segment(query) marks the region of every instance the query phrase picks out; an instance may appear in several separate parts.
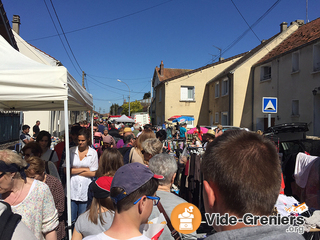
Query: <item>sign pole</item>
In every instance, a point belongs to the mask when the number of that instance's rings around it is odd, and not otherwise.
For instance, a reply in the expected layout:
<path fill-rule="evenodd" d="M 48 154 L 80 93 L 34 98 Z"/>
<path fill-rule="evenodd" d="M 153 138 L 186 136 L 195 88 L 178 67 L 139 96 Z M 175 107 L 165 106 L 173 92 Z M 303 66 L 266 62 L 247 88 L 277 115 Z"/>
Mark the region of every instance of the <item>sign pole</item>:
<path fill-rule="evenodd" d="M 271 127 L 271 114 L 269 112 L 268 117 L 268 128 Z"/>

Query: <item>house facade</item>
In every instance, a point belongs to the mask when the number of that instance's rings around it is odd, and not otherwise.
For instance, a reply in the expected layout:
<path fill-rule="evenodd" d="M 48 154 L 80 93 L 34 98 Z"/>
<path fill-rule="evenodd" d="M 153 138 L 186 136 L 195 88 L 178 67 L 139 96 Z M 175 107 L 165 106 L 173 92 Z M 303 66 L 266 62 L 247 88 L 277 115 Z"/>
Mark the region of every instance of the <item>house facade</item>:
<path fill-rule="evenodd" d="M 299 29 L 292 34 L 284 41 L 258 62 L 253 68 L 254 76 L 254 81 L 253 85 L 254 91 L 254 106 L 253 110 L 254 130 L 259 129 L 264 130 L 266 127 L 265 123 L 267 115 L 262 113 L 262 97 L 277 97 L 278 101 L 278 110 L 276 114 L 272 114 L 273 124 L 278 124 L 296 122 L 303 122 L 308 123 L 309 131 L 307 134 L 311 135 L 320 136 L 320 18 L 299 27 Z"/>
<path fill-rule="evenodd" d="M 244 54 L 240 54 L 231 58 L 222 60 L 218 62 L 193 70 L 187 69 L 176 69 L 164 68 L 163 60 L 161 61 L 160 67 L 156 67 L 154 73 L 152 82 L 153 90 L 152 115 L 153 124 L 161 125 L 171 117 L 175 115 L 180 115 L 193 117 L 194 121 L 187 122 L 189 128 L 196 126 L 198 124 L 207 125 L 208 113 L 208 107 L 207 94 L 205 94 L 205 89 L 206 83 L 212 79 L 215 76 L 241 58 Z"/>
<path fill-rule="evenodd" d="M 209 82 L 208 83 L 206 88 L 208 93 L 208 103 L 209 121 L 210 125 L 218 125 L 216 124 L 229 125 L 253 129 L 253 118 L 252 109 L 255 102 L 253 98 L 253 78 L 254 76 L 252 66 L 265 56 L 276 47 L 280 44 L 298 29 L 301 23 L 293 22 L 290 27 L 285 27 L 283 22 L 281 25 L 280 32 L 271 38 L 262 42 L 261 44 L 247 53 L 239 60 L 223 71 Z"/>

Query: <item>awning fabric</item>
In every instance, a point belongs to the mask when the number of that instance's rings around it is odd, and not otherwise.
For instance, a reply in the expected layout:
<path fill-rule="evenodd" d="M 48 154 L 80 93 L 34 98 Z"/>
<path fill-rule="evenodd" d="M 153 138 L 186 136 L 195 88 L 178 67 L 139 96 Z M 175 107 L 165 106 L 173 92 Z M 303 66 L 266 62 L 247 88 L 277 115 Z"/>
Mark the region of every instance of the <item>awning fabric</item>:
<path fill-rule="evenodd" d="M 65 67 L 61 66 L 49 66 L 36 62 L 25 56 L 11 47 L 1 35 L 0 38 L 0 111 L 14 110 L 19 111 L 44 110 L 64 110 L 64 100 L 68 100 L 68 109 L 77 111 L 93 109 L 93 100 L 91 95 L 85 91 L 75 79 L 70 75 Z"/>

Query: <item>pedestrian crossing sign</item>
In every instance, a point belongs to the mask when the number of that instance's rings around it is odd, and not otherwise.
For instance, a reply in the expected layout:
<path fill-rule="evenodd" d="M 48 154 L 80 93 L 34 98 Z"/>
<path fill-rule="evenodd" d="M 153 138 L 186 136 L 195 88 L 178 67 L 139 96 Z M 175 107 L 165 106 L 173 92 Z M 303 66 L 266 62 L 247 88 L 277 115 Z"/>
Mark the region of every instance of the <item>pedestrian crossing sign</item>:
<path fill-rule="evenodd" d="M 273 97 L 263 97 L 262 106 L 262 112 L 265 113 L 277 113 L 277 98 Z"/>

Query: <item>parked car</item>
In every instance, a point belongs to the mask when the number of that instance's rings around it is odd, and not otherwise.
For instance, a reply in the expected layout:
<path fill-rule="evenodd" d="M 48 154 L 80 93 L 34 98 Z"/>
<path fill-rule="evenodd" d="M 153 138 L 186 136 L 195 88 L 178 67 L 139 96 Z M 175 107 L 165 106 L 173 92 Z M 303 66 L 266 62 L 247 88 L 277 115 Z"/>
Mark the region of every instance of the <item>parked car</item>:
<path fill-rule="evenodd" d="M 248 128 L 244 128 L 233 126 L 226 125 L 222 125 L 223 129 L 223 131 L 230 130 L 244 130 L 249 131 L 249 129 Z M 202 126 L 200 127 L 205 127 L 205 128 L 213 130 L 217 128 L 218 125 L 214 125 L 210 126 Z"/>

